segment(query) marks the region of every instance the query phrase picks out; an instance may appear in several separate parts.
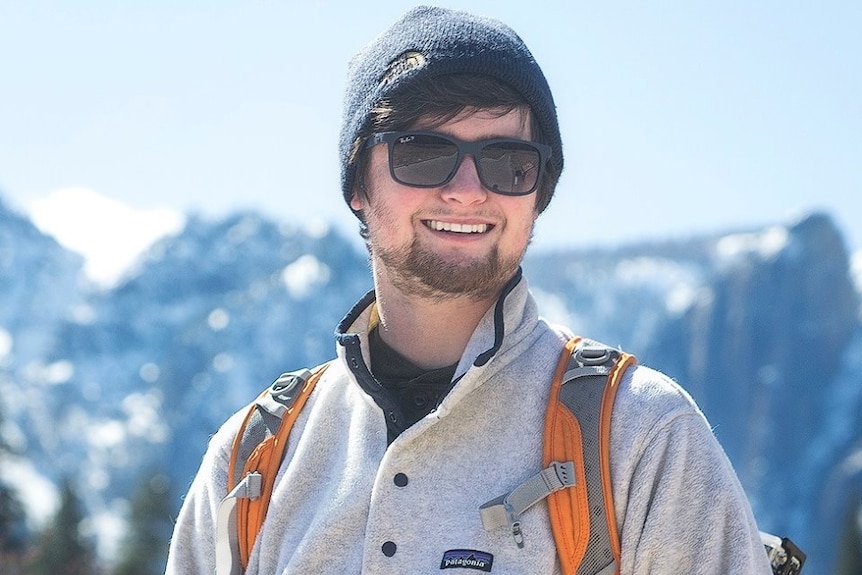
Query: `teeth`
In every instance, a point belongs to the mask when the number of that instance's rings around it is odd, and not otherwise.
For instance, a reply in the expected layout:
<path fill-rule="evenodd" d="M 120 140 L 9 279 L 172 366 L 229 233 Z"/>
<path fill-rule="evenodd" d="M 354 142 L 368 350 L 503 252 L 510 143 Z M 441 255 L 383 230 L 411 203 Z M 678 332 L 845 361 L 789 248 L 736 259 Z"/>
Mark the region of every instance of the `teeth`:
<path fill-rule="evenodd" d="M 444 231 L 458 233 L 483 233 L 487 231 L 489 226 L 488 224 L 464 224 L 443 222 L 431 220 L 427 222 L 429 228 L 439 231 Z"/>

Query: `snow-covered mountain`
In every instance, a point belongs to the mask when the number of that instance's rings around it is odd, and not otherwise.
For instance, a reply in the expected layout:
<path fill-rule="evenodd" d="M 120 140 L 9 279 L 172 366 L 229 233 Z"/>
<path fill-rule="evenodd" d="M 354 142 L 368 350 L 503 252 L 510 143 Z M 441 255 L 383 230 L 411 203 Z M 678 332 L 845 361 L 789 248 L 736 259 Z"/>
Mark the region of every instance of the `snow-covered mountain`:
<path fill-rule="evenodd" d="M 333 327 L 370 284 L 365 253 L 350 239 L 325 229 L 317 233 L 275 223 L 255 213 L 240 213 L 217 222 L 190 217 L 181 234 L 161 240 L 114 289 L 94 289 L 82 279 L 82 261 L 37 230 L 26 218 L 0 205 L 0 408 L 5 416 L 4 438 L 23 453 L 33 472 L 53 482 L 66 474 L 75 478 L 93 515 L 110 524 L 143 474 L 156 470 L 169 476 L 177 501 L 191 479 L 209 436 L 227 416 L 245 404 L 282 371 L 318 364 L 333 353 Z M 848 253 L 830 217 L 815 213 L 798 222 L 718 236 L 614 249 L 530 254 L 523 267 L 547 318 L 569 324 L 576 332 L 633 351 L 642 362 L 666 371 L 691 391 L 703 408 L 738 471 L 763 529 L 790 536 L 810 554 L 806 574 L 828 573 L 842 519 L 862 487 L 862 433 L 862 333 L 859 294 L 850 277 Z"/>

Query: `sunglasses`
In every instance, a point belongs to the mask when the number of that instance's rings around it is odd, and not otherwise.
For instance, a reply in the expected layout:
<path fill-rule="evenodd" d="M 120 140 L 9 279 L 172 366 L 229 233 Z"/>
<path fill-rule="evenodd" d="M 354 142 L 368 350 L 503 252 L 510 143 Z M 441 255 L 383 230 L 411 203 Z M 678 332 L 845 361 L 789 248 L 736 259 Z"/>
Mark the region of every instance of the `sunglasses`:
<path fill-rule="evenodd" d="M 392 178 L 399 183 L 412 187 L 431 188 L 445 185 L 453 178 L 466 154 L 472 156 L 480 181 L 488 190 L 500 194 L 514 196 L 528 195 L 537 189 L 544 164 L 552 153 L 550 147 L 543 144 L 515 139 L 499 138 L 469 142 L 462 141 L 439 133 L 418 131 L 414 132 L 386 132 L 371 134 L 365 146 L 369 148 L 385 142 L 388 146 L 389 165 Z"/>

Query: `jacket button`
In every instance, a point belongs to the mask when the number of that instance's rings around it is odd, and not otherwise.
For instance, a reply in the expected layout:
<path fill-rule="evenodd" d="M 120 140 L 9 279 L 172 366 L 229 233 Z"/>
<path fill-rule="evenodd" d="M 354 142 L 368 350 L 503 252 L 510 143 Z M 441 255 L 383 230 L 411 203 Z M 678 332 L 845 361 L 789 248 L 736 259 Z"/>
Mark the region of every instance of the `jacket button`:
<path fill-rule="evenodd" d="M 382 546 L 382 552 L 388 557 L 393 557 L 397 550 L 397 545 L 391 541 L 386 541 Z"/>
<path fill-rule="evenodd" d="M 394 482 L 396 486 L 401 487 L 405 487 L 408 483 L 408 476 L 403 473 L 397 473 L 394 477 Z"/>

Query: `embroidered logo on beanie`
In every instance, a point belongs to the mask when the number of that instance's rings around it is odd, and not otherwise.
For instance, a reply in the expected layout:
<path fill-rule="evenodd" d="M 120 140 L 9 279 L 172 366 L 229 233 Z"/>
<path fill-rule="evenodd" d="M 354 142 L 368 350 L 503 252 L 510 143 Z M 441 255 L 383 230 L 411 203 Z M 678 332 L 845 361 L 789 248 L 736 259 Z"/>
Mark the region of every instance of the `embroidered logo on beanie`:
<path fill-rule="evenodd" d="M 381 84 L 386 84 L 394 82 L 402 75 L 408 72 L 419 69 L 425 66 L 427 62 L 426 58 L 422 53 L 415 51 L 407 51 L 399 56 L 391 62 L 381 80 Z"/>

